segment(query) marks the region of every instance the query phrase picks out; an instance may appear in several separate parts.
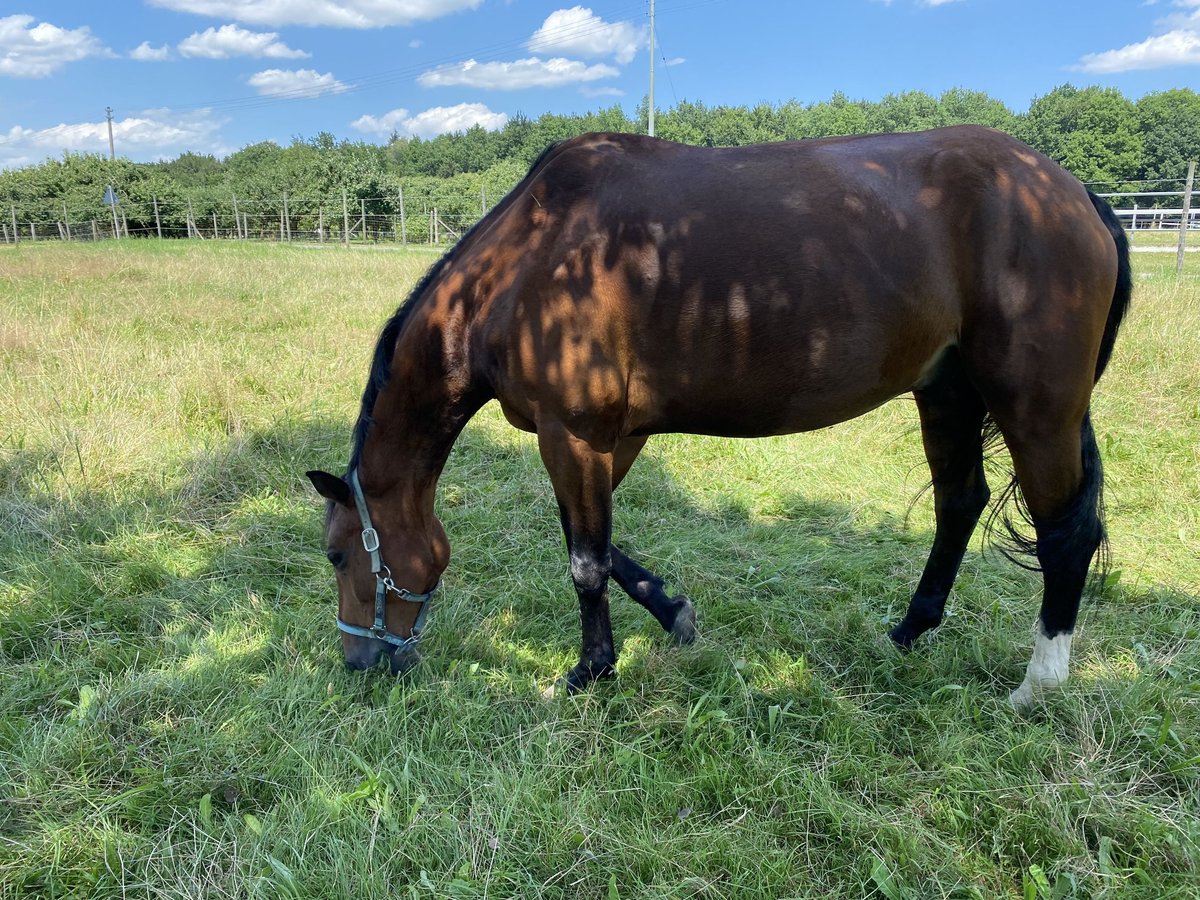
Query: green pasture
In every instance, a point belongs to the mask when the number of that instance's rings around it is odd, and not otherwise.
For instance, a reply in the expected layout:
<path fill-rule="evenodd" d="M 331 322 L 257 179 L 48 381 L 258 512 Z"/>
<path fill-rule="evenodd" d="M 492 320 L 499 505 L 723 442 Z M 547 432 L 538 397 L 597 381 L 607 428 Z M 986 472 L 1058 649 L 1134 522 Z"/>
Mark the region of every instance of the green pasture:
<path fill-rule="evenodd" d="M 930 499 L 909 505 L 927 479 L 913 404 L 903 398 L 861 419 L 819 433 L 745 442 L 681 436 L 655 438 L 616 497 L 618 542 L 694 599 L 702 628 L 696 647 L 676 650 L 639 606 L 614 593 L 620 676 L 578 697 L 544 700 L 540 692 L 577 657 L 578 616 L 551 492 L 532 443 L 488 406 L 465 431 L 442 478 L 438 505 L 454 549 L 419 669 L 402 680 L 345 671 L 335 630 L 333 580 L 320 548 L 321 507 L 302 473 L 311 467 L 340 471 L 376 331 L 432 259 L 429 253 L 180 242 L 0 247 L 0 898 L 861 898 L 1149 898 L 1200 897 L 1200 258 L 1177 281 L 1172 254 L 1135 255 L 1135 303 L 1094 403 L 1094 418 L 1106 467 L 1113 573 L 1084 604 L 1068 688 L 1023 716 L 1006 703 L 1029 658 L 1039 583 L 975 541 L 941 629 L 904 657 L 885 640 L 918 578 L 932 535 Z"/>

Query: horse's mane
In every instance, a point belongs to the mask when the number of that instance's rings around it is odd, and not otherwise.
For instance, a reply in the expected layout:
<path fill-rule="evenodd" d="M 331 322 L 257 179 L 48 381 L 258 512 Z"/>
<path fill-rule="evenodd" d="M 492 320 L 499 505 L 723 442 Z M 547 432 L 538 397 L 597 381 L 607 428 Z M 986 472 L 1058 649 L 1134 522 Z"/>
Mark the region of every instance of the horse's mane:
<path fill-rule="evenodd" d="M 483 231 L 503 213 L 543 164 L 564 142 L 558 142 L 547 147 L 531 166 L 525 177 L 487 214 L 466 231 L 456 244 L 441 257 L 426 273 L 383 327 L 375 347 L 366 385 L 362 397 L 359 414 L 353 429 L 350 460 L 346 471 L 347 477 L 360 463 L 366 438 L 373 421 L 372 414 L 377 399 L 389 381 L 392 361 L 399 338 L 412 313 L 427 290 L 451 263 L 455 261 L 473 236 Z"/>

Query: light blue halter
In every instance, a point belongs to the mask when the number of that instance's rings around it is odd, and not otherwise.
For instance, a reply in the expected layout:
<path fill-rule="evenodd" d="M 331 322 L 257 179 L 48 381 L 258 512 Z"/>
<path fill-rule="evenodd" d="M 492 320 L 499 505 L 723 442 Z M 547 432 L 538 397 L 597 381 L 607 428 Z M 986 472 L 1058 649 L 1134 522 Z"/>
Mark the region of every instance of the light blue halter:
<path fill-rule="evenodd" d="M 440 585 L 440 581 L 426 593 L 418 594 L 396 586 L 387 566 L 383 564 L 379 548 L 379 536 L 371 522 L 356 468 L 350 472 L 349 480 L 363 528 L 361 536 L 364 548 L 370 556 L 372 572 L 376 577 L 375 610 L 374 624 L 369 628 L 350 624 L 338 617 L 336 621 L 338 629 L 347 634 L 382 641 L 399 649 L 414 649 L 419 640 L 432 596 Z M 407 602 L 422 604 L 409 637 L 401 637 L 387 631 L 385 618 L 387 594 L 394 593 Z"/>

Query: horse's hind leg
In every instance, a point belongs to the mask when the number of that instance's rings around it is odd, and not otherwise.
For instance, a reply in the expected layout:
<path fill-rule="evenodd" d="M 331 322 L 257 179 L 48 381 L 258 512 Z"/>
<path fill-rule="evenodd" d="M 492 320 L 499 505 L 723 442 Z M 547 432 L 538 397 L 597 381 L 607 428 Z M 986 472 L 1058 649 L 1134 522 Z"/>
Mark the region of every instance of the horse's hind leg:
<path fill-rule="evenodd" d="M 989 491 L 983 470 L 982 427 L 986 409 L 982 399 L 966 378 L 957 350 L 949 350 L 929 384 L 914 393 L 920 416 L 924 446 L 932 477 L 935 504 L 936 530 L 932 547 L 921 578 L 904 618 L 890 633 L 892 640 L 907 650 L 921 634 L 941 624 L 947 598 L 978 520 L 989 499 Z"/>
<path fill-rule="evenodd" d="M 1036 532 L 1036 554 L 1043 573 L 1044 589 L 1035 646 L 1024 680 L 1010 698 L 1015 707 L 1028 706 L 1039 692 L 1059 686 L 1067 680 L 1072 636 L 1091 560 L 1105 537 L 1100 508 L 1102 469 L 1089 414 L 1084 413 L 1082 420 L 1074 419 L 1046 434 L 1020 429 L 1005 430 L 1018 480 Z"/>
<path fill-rule="evenodd" d="M 665 591 L 663 579 L 645 569 L 613 544 L 610 548 L 612 563 L 612 576 L 627 594 L 650 612 L 663 628 L 680 644 L 689 644 L 694 640 L 696 633 L 696 616 L 690 600 L 684 595 L 669 597 Z M 632 437 L 621 440 L 614 453 L 613 468 L 613 488 L 614 492 L 628 472 L 647 440 L 643 437 Z"/>

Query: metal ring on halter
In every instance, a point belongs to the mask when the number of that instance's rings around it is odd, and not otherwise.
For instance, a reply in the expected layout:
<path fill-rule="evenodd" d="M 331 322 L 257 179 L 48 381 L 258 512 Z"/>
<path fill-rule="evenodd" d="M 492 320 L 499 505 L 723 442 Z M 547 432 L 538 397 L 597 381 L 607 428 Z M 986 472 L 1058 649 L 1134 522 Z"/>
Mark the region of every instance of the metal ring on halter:
<path fill-rule="evenodd" d="M 371 570 L 376 579 L 374 623 L 369 627 L 359 626 L 348 623 L 338 617 L 336 623 L 339 630 L 347 634 L 382 641 L 400 649 L 414 648 L 419 641 L 429 607 L 429 602 L 440 585 L 440 580 L 427 592 L 418 594 L 396 586 L 392 578 L 390 570 L 382 561 L 378 533 L 372 525 L 356 469 L 351 471 L 349 478 L 362 525 L 362 539 L 364 549 L 371 557 Z M 386 627 L 386 600 L 388 593 L 396 593 L 403 601 L 421 604 L 410 636 L 403 637 L 390 633 Z"/>

